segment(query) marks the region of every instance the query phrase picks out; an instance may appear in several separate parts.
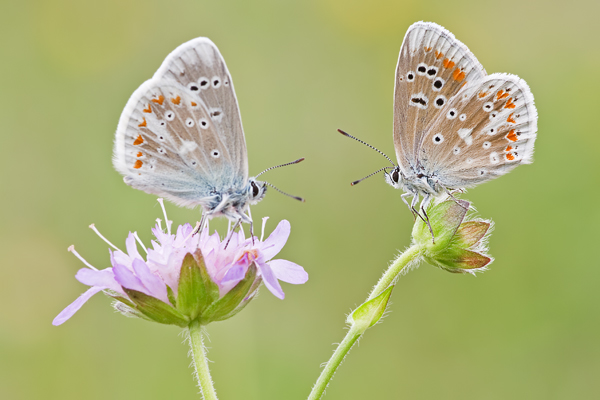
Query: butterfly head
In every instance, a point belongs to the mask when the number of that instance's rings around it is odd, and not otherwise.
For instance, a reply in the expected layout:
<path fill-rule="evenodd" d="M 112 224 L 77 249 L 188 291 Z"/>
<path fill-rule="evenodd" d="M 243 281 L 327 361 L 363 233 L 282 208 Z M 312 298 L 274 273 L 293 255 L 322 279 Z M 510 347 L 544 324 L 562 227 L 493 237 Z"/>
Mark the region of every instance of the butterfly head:
<path fill-rule="evenodd" d="M 388 172 L 384 170 L 384 173 L 385 181 L 390 185 L 397 189 L 403 188 L 402 184 L 405 179 L 405 177 L 399 167 L 400 166 L 397 166 L 390 171 L 392 172 Z"/>
<path fill-rule="evenodd" d="M 266 182 L 258 181 L 254 178 L 250 178 L 248 188 L 248 196 L 250 205 L 254 205 L 263 199 L 265 195 L 267 190 L 267 186 Z"/>

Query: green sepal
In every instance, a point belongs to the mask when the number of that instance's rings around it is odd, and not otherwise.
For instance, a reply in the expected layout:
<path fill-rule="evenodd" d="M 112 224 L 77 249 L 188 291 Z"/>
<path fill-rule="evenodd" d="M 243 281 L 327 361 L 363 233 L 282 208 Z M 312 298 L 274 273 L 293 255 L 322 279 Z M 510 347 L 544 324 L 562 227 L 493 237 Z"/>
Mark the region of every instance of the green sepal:
<path fill-rule="evenodd" d="M 188 326 L 189 320 L 183 315 L 170 305 L 165 303 L 160 300 L 135 290 L 124 288 L 123 289 L 131 300 L 135 305 L 135 309 L 142 313 L 152 320 L 159 323 L 176 325 L 182 327 Z"/>
<path fill-rule="evenodd" d="M 451 240 L 465 217 L 470 205 L 468 201 L 460 200 L 456 201 L 452 200 L 447 200 L 429 207 L 427 213 L 432 230 L 435 238 L 433 242 L 431 234 L 427 225 L 424 221 L 418 219 L 413 228 L 412 236 L 416 242 L 422 244 L 431 251 L 438 251 L 448 246 Z"/>
<path fill-rule="evenodd" d="M 206 269 L 201 252 L 197 260 L 191 253 L 187 253 L 184 258 L 181 266 L 178 290 L 177 309 L 183 314 L 188 316 L 190 320 L 194 320 L 208 304 L 209 290 L 202 276 L 202 268 L 197 261 L 199 260 L 206 272 Z M 210 283 L 216 286 L 211 279 Z"/>
<path fill-rule="evenodd" d="M 255 282 L 257 273 L 257 267 L 253 262 L 249 267 L 244 278 L 233 288 L 221 298 L 209 306 L 201 315 L 201 322 L 204 324 L 214 321 L 218 321 L 226 319 L 240 311 L 243 307 L 239 307 L 249 293 Z"/>
<path fill-rule="evenodd" d="M 426 257 L 427 261 L 444 269 L 450 272 L 465 272 L 465 270 L 476 269 L 482 268 L 491 262 L 491 258 L 473 251 L 460 248 L 453 248 L 435 259 L 430 259 Z"/>
<path fill-rule="evenodd" d="M 378 296 L 364 303 L 360 306 L 349 316 L 348 321 L 350 323 L 361 332 L 364 332 L 378 322 L 381 318 L 386 308 L 393 289 L 395 285 L 391 285 Z"/>
<path fill-rule="evenodd" d="M 169 301 L 176 307 L 177 307 L 177 300 L 173 291 L 168 284 L 167 286 L 166 284 L 167 292 L 167 296 Z"/>
<path fill-rule="evenodd" d="M 461 224 L 458 229 L 453 239 L 453 244 L 463 248 L 469 248 L 473 246 L 479 242 L 485 235 L 489 229 L 491 225 L 489 222 L 477 221 L 469 221 Z"/>

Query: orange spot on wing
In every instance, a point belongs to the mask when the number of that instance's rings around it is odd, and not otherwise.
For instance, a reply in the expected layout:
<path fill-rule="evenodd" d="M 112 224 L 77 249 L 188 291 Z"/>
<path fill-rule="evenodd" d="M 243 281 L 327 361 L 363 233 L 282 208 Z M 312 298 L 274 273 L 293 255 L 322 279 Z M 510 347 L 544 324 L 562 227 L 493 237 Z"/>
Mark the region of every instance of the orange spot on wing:
<path fill-rule="evenodd" d="M 180 96 L 175 97 L 177 98 L 172 98 L 171 101 L 173 104 L 178 105 L 179 105 L 181 100 Z"/>
<path fill-rule="evenodd" d="M 467 81 L 463 82 L 463 84 L 461 86 L 461 88 L 465 86 L 467 83 Z"/>
<path fill-rule="evenodd" d="M 505 108 L 513 109 L 517 106 L 513 103 L 512 98 L 509 98 L 504 107 Z"/>
<path fill-rule="evenodd" d="M 432 47 L 424 47 L 425 52 L 428 52 L 432 50 Z"/>
<path fill-rule="evenodd" d="M 151 106 L 150 108 L 150 104 L 148 104 L 146 109 L 143 109 L 143 112 L 147 113 L 151 113 L 152 111 Z"/>
<path fill-rule="evenodd" d="M 506 137 L 509 140 L 513 142 L 517 141 L 518 140 L 518 136 L 515 134 L 515 130 L 513 128 Z"/>
<path fill-rule="evenodd" d="M 143 155 L 141 151 L 137 153 L 136 157 L 141 157 Z"/>
<path fill-rule="evenodd" d="M 479 98 L 485 98 L 483 97 L 487 96 L 488 93 L 486 92 L 480 92 L 478 95 Z"/>
<path fill-rule="evenodd" d="M 138 135 L 138 136 L 135 140 L 133 144 L 134 145 L 139 145 L 143 143 L 144 141 L 141 135 Z"/>
<path fill-rule="evenodd" d="M 137 169 L 141 168 L 143 164 L 143 162 L 139 160 L 136 160 L 135 165 L 134 163 L 134 168 Z"/>
<path fill-rule="evenodd" d="M 513 149 L 512 146 L 509 145 L 505 150 L 507 152 L 511 151 Z"/>
<path fill-rule="evenodd" d="M 436 50 L 434 54 L 435 54 L 436 59 L 439 59 L 443 57 L 443 53 L 440 52 Z"/>
<path fill-rule="evenodd" d="M 146 127 L 147 125 L 147 123 L 144 117 L 142 124 L 141 122 L 138 126 L 139 127 Z"/>
<path fill-rule="evenodd" d="M 152 99 L 152 102 L 154 102 L 160 105 L 162 105 L 164 101 L 165 97 L 162 95 L 161 95 L 157 98 L 159 99 Z"/>
<path fill-rule="evenodd" d="M 509 153 L 507 155 L 506 153 L 506 158 L 510 161 L 514 160 L 514 158 L 515 158 L 513 154 Z"/>
<path fill-rule="evenodd" d="M 504 92 L 504 90 L 500 90 L 497 94 L 497 100 L 499 100 L 507 97 L 509 94 L 508 92 Z"/>
<path fill-rule="evenodd" d="M 512 117 L 514 113 L 511 113 L 507 119 L 507 122 L 512 123 L 516 123 L 516 122 Z"/>
<path fill-rule="evenodd" d="M 455 63 L 447 58 L 443 60 L 443 66 L 447 69 L 454 67 Z"/>
<path fill-rule="evenodd" d="M 197 106 L 197 103 L 193 102 L 191 102 L 191 104 L 193 107 Z"/>
<path fill-rule="evenodd" d="M 453 79 L 460 82 L 461 81 L 465 78 L 465 73 L 459 69 L 455 69 L 452 76 L 453 76 Z"/>

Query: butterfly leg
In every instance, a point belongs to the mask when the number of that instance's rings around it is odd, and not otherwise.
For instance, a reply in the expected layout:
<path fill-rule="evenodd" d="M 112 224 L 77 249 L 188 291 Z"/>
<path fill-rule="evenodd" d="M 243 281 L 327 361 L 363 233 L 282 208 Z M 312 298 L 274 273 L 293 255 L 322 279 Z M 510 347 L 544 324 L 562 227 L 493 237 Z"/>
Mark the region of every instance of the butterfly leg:
<path fill-rule="evenodd" d="M 431 196 L 432 195 L 428 194 L 424 196 L 423 200 L 420 205 L 420 209 L 425 217 L 423 220 L 427 225 L 429 229 L 432 236 L 432 241 L 434 245 L 435 243 L 435 238 L 430 222 L 429 218 L 426 212 L 426 209 L 429 204 L 430 198 L 431 200 Z"/>
<path fill-rule="evenodd" d="M 238 219 L 235 224 L 233 228 L 229 233 L 229 237 L 228 238 L 225 246 L 224 249 L 227 249 L 227 247 L 232 237 L 235 230 L 241 223 L 241 219 Z"/>
<path fill-rule="evenodd" d="M 414 200 L 414 198 L 415 194 L 411 193 L 412 192 L 402 193 L 401 198 L 402 200 L 411 211 L 413 215 L 414 220 L 416 221 L 416 214 L 413 206 L 412 208 L 411 206 L 405 198 L 412 195 Z"/>
<path fill-rule="evenodd" d="M 193 235 L 198 234 L 203 228 L 204 230 L 205 225 L 207 222 L 207 218 L 206 214 L 203 213 L 200 221 L 197 225 L 195 231 L 194 229 Z"/>

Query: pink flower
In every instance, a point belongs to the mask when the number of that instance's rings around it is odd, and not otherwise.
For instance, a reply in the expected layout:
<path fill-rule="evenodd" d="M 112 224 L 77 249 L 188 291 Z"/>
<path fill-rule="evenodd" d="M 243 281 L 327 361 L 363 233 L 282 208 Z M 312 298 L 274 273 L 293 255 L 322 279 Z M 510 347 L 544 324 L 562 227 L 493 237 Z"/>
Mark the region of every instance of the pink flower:
<path fill-rule="evenodd" d="M 198 234 L 193 234 L 194 228 L 189 224 L 178 226 L 176 234 L 170 234 L 170 220 L 167 224 L 167 232 L 163 231 L 159 221 L 153 230 L 156 239 L 147 250 L 135 235 L 130 232 L 126 240 L 126 252 L 116 249 L 110 252 L 111 268 L 97 270 L 83 259 L 71 245 L 70 250 L 89 267 L 77 271 L 76 279 L 91 287 L 57 316 L 53 321 L 53 325 L 60 325 L 70 318 L 94 294 L 103 291 L 117 300 L 116 308 L 124 314 L 137 316 L 159 322 L 187 326 L 193 319 L 200 318 L 201 323 L 228 318 L 236 313 L 254 297 L 261 280 L 276 297 L 283 299 L 285 295 L 278 280 L 294 284 L 303 284 L 309 277 L 301 266 L 286 260 L 272 260 L 282 249 L 290 234 L 290 223 L 283 219 L 265 241 L 245 237 L 243 231 L 229 233 L 223 241 L 216 232 L 210 236 L 207 227 Z M 137 241 L 147 254 L 146 259 L 140 255 Z M 191 272 L 182 273 L 182 266 L 187 262 Z M 181 287 L 186 293 L 178 293 Z"/>

